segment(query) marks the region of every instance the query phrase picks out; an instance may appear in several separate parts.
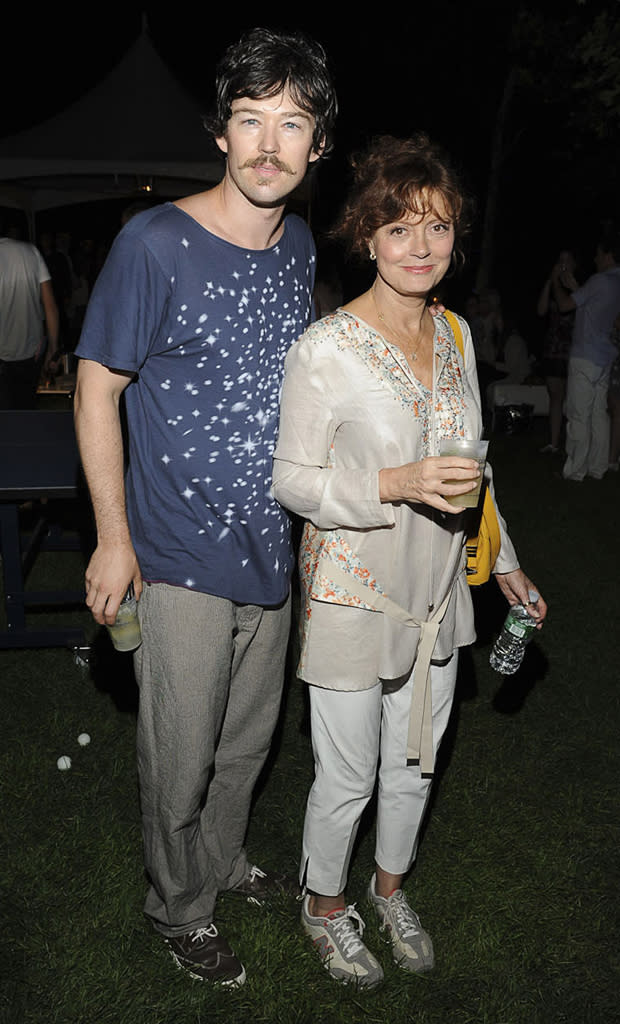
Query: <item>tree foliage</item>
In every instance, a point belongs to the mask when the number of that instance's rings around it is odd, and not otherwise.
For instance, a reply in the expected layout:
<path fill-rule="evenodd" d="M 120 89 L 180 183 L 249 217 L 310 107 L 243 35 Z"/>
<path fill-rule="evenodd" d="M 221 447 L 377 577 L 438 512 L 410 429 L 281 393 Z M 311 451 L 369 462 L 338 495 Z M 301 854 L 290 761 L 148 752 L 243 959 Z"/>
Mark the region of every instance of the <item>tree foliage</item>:
<path fill-rule="evenodd" d="M 489 169 L 477 281 L 478 288 L 488 283 L 495 263 L 496 237 L 500 211 L 522 203 L 522 197 L 537 190 L 547 195 L 548 206 L 570 211 L 571 219 L 587 221 L 588 211 L 614 202 L 619 190 L 620 163 L 616 153 L 620 127 L 620 0 L 603 3 L 592 0 L 565 1 L 560 7 L 550 3 L 543 8 L 525 3 L 513 11 L 502 49 L 505 63 L 504 88 L 498 100 L 489 156 Z"/>
<path fill-rule="evenodd" d="M 574 58 L 576 73 L 573 85 L 575 104 L 573 124 L 582 134 L 600 139 L 616 139 L 620 126 L 620 4 L 616 0 L 596 15 L 591 25 L 583 34 L 576 47 Z"/>

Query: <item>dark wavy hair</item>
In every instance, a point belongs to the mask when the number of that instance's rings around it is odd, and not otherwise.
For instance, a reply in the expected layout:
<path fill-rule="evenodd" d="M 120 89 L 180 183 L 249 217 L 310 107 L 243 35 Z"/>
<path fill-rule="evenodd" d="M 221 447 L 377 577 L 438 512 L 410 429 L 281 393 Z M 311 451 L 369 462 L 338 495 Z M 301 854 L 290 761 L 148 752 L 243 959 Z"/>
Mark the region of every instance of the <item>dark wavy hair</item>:
<path fill-rule="evenodd" d="M 461 245 L 471 225 L 473 206 L 449 160 L 440 146 L 433 142 L 422 132 L 403 140 L 390 136 L 380 136 L 372 140 L 367 151 L 352 157 L 353 186 L 332 235 L 345 242 L 350 252 L 361 257 L 366 255 L 368 244 L 375 232 L 384 225 L 396 222 L 411 214 L 423 216 L 433 211 L 438 197 L 442 200 L 455 229 L 455 253 L 463 260 Z"/>
<path fill-rule="evenodd" d="M 333 148 L 333 132 L 337 109 L 337 101 L 332 77 L 323 47 L 317 42 L 300 33 L 283 33 L 256 27 L 227 49 L 217 66 L 215 109 L 205 120 L 205 124 L 215 137 L 223 136 L 231 115 L 232 101 L 244 97 L 258 99 L 276 96 L 286 87 L 297 106 L 314 117 L 313 149 L 316 153 L 323 146 L 323 156 Z"/>

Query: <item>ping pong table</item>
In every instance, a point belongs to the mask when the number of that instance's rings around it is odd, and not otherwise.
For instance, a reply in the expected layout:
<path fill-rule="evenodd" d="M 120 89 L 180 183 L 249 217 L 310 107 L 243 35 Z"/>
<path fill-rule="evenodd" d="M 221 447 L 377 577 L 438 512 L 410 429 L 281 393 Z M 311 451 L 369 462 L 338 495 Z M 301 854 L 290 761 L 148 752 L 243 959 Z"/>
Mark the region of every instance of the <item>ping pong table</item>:
<path fill-rule="evenodd" d="M 34 591 L 26 590 L 25 580 L 40 550 L 75 550 L 80 548 L 79 538 L 67 535 L 50 523 L 46 510 L 53 508 L 53 499 L 76 499 L 83 490 L 78 449 L 71 410 L 0 411 L 0 555 L 2 559 L 3 593 L 7 628 L 0 630 L 0 648 L 59 647 L 88 650 L 82 629 L 62 626 L 44 629 L 30 628 L 26 621 L 26 608 L 31 606 L 74 605 L 84 601 L 84 589 Z M 20 506 L 27 501 L 41 502 L 41 516 L 25 547 L 20 529 Z"/>

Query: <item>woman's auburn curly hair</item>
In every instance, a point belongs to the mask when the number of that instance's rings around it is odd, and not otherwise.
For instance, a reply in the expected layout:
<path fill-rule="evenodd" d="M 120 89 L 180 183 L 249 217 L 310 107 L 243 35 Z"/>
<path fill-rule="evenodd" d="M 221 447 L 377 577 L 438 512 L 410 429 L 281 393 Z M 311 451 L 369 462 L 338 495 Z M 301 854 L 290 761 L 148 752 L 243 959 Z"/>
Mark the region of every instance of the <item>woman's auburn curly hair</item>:
<path fill-rule="evenodd" d="M 397 222 L 410 215 L 424 216 L 433 211 L 439 197 L 454 226 L 456 251 L 470 228 L 472 203 L 465 193 L 458 177 L 441 148 L 421 132 L 411 137 L 403 140 L 390 136 L 379 136 L 372 141 L 367 151 L 352 157 L 353 187 L 337 224 L 332 234 L 346 243 L 350 252 L 359 256 L 366 255 L 368 244 L 375 232 L 384 225 Z"/>

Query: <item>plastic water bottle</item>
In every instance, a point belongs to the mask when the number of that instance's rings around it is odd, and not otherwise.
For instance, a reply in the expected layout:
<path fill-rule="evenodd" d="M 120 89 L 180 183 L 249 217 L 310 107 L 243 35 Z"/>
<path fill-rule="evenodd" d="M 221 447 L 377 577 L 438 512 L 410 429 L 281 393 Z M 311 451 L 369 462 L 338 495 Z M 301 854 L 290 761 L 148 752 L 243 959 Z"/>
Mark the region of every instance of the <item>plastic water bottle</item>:
<path fill-rule="evenodd" d="M 525 652 L 525 648 L 536 630 L 537 620 L 530 616 L 526 608 L 522 603 L 511 606 L 501 631 L 492 649 L 489 661 L 492 668 L 504 675 L 510 675 L 515 673 L 521 665 Z M 540 596 L 534 591 L 529 591 L 530 600 L 534 605 Z"/>

